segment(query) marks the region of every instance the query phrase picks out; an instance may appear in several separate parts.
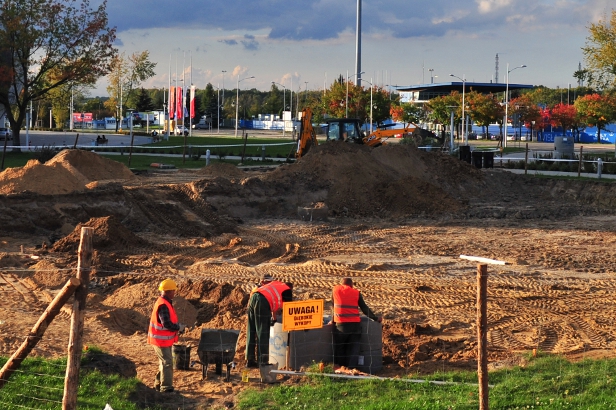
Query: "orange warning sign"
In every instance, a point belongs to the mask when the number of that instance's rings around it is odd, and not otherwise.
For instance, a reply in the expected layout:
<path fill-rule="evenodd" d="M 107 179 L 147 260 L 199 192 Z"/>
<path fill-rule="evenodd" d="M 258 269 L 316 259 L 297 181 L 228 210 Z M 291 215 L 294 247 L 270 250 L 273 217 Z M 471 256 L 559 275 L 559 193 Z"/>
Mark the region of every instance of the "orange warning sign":
<path fill-rule="evenodd" d="M 290 331 L 320 328 L 323 326 L 323 312 L 324 300 L 319 299 L 317 300 L 307 300 L 291 302 L 285 302 L 283 305 L 283 315 L 282 319 L 283 331 Z"/>

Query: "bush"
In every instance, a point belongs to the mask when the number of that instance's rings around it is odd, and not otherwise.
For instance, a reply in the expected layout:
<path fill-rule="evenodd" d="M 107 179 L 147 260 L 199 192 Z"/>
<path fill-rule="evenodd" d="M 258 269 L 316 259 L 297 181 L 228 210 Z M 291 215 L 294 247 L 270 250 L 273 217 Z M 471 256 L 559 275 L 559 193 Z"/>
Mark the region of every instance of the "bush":
<path fill-rule="evenodd" d="M 50 146 L 45 146 L 43 145 L 40 149 L 36 149 L 33 155 L 35 159 L 39 161 L 39 163 L 43 164 L 54 157 L 56 155 L 57 151 L 53 148 Z"/>

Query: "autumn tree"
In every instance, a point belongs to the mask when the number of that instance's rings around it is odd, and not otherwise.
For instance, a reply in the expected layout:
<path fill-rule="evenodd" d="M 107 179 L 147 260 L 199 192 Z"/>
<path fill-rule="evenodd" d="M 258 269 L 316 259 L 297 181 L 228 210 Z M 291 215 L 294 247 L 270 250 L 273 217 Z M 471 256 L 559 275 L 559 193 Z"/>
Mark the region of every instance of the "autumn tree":
<path fill-rule="evenodd" d="M 591 85 L 595 85 L 600 89 L 612 88 L 616 86 L 616 10 L 612 10 L 611 18 L 607 22 L 607 18 L 596 23 L 591 24 L 589 28 L 589 35 L 586 39 L 586 44 L 582 49 L 588 69 L 586 76 L 587 80 Z"/>
<path fill-rule="evenodd" d="M 155 74 L 154 70 L 156 63 L 149 61 L 149 51 L 134 52 L 131 56 L 126 57 L 124 53 L 117 55 L 111 60 L 109 73 L 107 77 L 109 82 L 107 88 L 109 98 L 105 103 L 106 108 L 118 115 L 116 124 L 120 123 L 125 107 L 134 108 L 137 102 L 135 90 L 146 80 Z"/>
<path fill-rule="evenodd" d="M 19 132 L 26 118 L 26 113 L 30 102 L 44 97 L 49 91 L 68 84 L 94 84 L 99 77 L 106 75 L 109 70 L 109 62 L 118 52 L 111 46 L 115 40 L 115 28 L 108 28 L 106 1 L 93 10 L 90 6 L 89 0 L 12 0 L 0 2 L 0 55 L 4 57 L 0 58 L 0 103 L 4 107 L 12 129 L 14 145 L 21 145 Z M 56 72 L 54 76 L 48 75 L 51 71 Z"/>
<path fill-rule="evenodd" d="M 575 106 L 576 105 L 572 105 L 560 103 L 552 108 L 551 113 L 551 124 L 554 126 L 561 127 L 563 131 L 563 135 L 565 135 L 567 130 L 572 128 L 577 121 L 577 110 Z"/>
<path fill-rule="evenodd" d="M 591 94 L 577 99 L 574 104 L 579 114 L 580 120 L 591 126 L 596 126 L 598 131 L 597 136 L 597 142 L 601 142 L 600 134 L 601 130 L 605 130 L 606 125 L 616 120 L 616 99 L 608 95 Z"/>
<path fill-rule="evenodd" d="M 425 119 L 425 111 L 420 104 L 394 101 L 390 107 L 390 114 L 393 120 L 397 122 L 402 122 L 408 124 L 417 124 L 421 122 Z"/>
<path fill-rule="evenodd" d="M 466 99 L 468 107 L 468 111 L 475 124 L 482 127 L 487 138 L 489 138 L 488 128 L 490 124 L 497 122 L 503 118 L 504 114 L 503 106 L 497 101 L 493 94 L 483 94 L 475 91 L 472 91 L 466 94 Z"/>

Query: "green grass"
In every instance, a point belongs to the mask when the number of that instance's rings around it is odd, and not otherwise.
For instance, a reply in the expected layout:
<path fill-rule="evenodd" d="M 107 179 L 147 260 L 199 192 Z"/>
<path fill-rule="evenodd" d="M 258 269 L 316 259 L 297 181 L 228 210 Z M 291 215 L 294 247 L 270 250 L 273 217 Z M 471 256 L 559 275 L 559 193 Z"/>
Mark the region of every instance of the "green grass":
<path fill-rule="evenodd" d="M 155 163 L 160 163 L 173 165 L 177 168 L 181 169 L 194 168 L 203 168 L 206 164 L 205 158 L 204 154 L 199 160 L 194 159 L 187 155 L 184 162 L 181 157 L 164 157 L 152 155 L 132 155 L 130 168 L 139 170 L 148 169 L 155 169 L 150 167 L 150 164 Z M 243 164 L 246 165 L 274 165 L 281 163 L 278 161 L 274 161 L 268 158 L 264 161 L 246 158 Z M 107 158 L 122 163 L 127 166 L 129 156 L 127 153 L 123 155 L 103 155 Z M 241 161 L 225 159 L 220 160 L 212 156 L 210 164 L 222 162 L 234 164 L 237 164 Z"/>
<path fill-rule="evenodd" d="M 276 409 L 283 408 L 306 409 L 367 410 L 397 409 L 478 409 L 478 395 L 477 376 L 475 372 L 452 372 L 435 374 L 424 379 L 454 382 L 459 384 L 439 385 L 428 383 L 412 383 L 399 380 L 347 380 L 316 376 L 308 377 L 296 385 L 282 385 L 261 390 L 248 389 L 240 395 L 239 409 Z M 612 380 L 616 370 L 616 359 L 587 360 L 572 364 L 559 356 L 541 356 L 536 358 L 528 357 L 526 366 L 490 372 L 489 383 L 494 386 L 489 391 L 489 409 L 529 409 L 544 408 L 607 409 L 616 408 L 616 383 Z"/>
<path fill-rule="evenodd" d="M 26 408 L 39 409 L 58 409 L 62 407 L 62 401 L 66 368 L 66 358 L 50 360 L 39 358 L 27 358 L 0 391 L 0 407 L 4 410 L 14 410 Z M 131 401 L 130 396 L 135 394 L 140 381 L 135 378 L 124 378 L 118 375 L 105 375 L 96 370 L 88 370 L 81 368 L 77 397 L 77 408 L 82 409 L 102 410 L 107 403 L 114 409 L 136 410 L 142 408 L 139 403 Z M 98 354 L 103 353 L 95 348 L 91 350 L 91 354 Z M 8 358 L 0 358 L 0 365 L 4 365 Z M 82 360 L 84 364 L 89 360 L 85 354 Z"/>

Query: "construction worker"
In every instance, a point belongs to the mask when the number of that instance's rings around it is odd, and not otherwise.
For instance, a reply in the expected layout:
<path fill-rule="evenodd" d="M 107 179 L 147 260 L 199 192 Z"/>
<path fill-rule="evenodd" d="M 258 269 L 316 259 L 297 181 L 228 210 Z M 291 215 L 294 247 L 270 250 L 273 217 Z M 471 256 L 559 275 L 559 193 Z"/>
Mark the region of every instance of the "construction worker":
<path fill-rule="evenodd" d="M 371 319 L 380 323 L 382 322 L 382 317 L 377 317 L 365 303 L 361 294 L 358 290 L 353 287 L 353 282 L 351 278 L 344 278 L 341 285 L 338 285 L 333 288 L 333 294 L 334 312 L 332 321 L 335 325 L 333 329 L 334 345 L 334 363 L 341 366 L 345 366 L 349 368 L 356 368 L 358 365 L 361 335 L 362 331 L 361 326 L 359 309 Z"/>
<path fill-rule="evenodd" d="M 269 361 L 269 344 L 270 328 L 276 321 L 277 315 L 282 308 L 283 302 L 292 301 L 292 284 L 272 280 L 272 281 L 257 288 L 255 292 L 251 294 L 248 306 L 247 325 L 247 337 L 245 357 L 246 359 L 246 367 L 257 367 L 261 364 L 267 364 Z"/>
<path fill-rule="evenodd" d="M 260 287 L 269 283 L 274 280 L 272 276 L 269 274 L 267 273 L 263 275 L 260 283 L 256 284 L 252 289 L 250 294 L 252 297 L 252 294 L 256 292 L 258 289 Z"/>
<path fill-rule="evenodd" d="M 178 334 L 183 333 L 186 325 L 179 323 L 177 315 L 173 306 L 172 301 L 178 288 L 176 282 L 171 279 L 164 279 L 159 286 L 160 295 L 154 306 L 151 315 L 148 333 L 148 344 L 152 344 L 159 361 L 159 369 L 155 378 L 155 390 L 163 392 L 173 392 L 173 367 L 172 346 L 178 339 Z"/>

